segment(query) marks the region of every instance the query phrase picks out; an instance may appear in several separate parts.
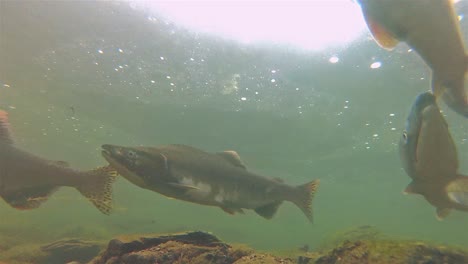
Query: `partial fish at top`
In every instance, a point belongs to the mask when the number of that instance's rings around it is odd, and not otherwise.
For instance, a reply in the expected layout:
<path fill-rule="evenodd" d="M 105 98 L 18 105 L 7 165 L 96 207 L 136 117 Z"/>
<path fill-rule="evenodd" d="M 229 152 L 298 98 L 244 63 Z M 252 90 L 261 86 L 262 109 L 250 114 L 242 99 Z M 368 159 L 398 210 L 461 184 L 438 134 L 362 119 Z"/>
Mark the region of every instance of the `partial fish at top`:
<path fill-rule="evenodd" d="M 407 174 L 412 178 L 412 182 L 405 188 L 405 193 L 420 194 L 432 205 L 436 207 L 438 219 L 442 219 L 447 216 L 452 209 L 468 212 L 468 177 L 458 174 L 458 170 L 459 166 L 457 152 L 447 124 L 436 103 L 435 96 L 429 92 L 419 94 L 412 107 L 406 123 L 406 128 L 399 142 L 400 156 L 403 166 Z"/>
<path fill-rule="evenodd" d="M 437 98 L 441 96 L 450 108 L 468 118 L 468 101 L 465 89 L 465 74 L 467 70 L 467 58 L 458 20 L 451 0 L 358 0 L 368 27 L 377 43 L 384 48 L 393 49 L 399 41 L 404 41 L 417 52 L 432 70 L 432 89 Z"/>
<path fill-rule="evenodd" d="M 154 147 L 127 147 L 111 145 L 102 145 L 102 155 L 117 172 L 137 186 L 157 192 L 168 197 L 204 205 L 217 206 L 230 214 L 243 213 L 243 209 L 253 209 L 258 214 L 267 219 L 272 218 L 283 201 L 290 201 L 300 208 L 309 220 L 312 221 L 312 200 L 319 183 L 318 179 L 299 186 L 292 186 L 285 184 L 282 180 L 264 177 L 248 171 L 241 161 L 239 155 L 233 151 L 226 151 L 218 153 L 208 153 L 192 147 L 181 145 L 169 145 Z"/>
<path fill-rule="evenodd" d="M 51 194 L 61 186 L 67 186 L 74 187 L 83 195 L 87 198 L 104 214 L 110 214 L 112 207 L 112 184 L 116 175 L 115 171 L 109 167 L 105 167 L 86 172 L 81 171 L 69 168 L 66 162 L 58 161 L 50 161 L 20 149 L 15 146 L 10 133 L 10 126 L 8 120 L 7 112 L 0 110 L 0 196 L 11 206 L 18 209 L 33 209 L 39 207 L 42 202 L 46 201 Z"/>

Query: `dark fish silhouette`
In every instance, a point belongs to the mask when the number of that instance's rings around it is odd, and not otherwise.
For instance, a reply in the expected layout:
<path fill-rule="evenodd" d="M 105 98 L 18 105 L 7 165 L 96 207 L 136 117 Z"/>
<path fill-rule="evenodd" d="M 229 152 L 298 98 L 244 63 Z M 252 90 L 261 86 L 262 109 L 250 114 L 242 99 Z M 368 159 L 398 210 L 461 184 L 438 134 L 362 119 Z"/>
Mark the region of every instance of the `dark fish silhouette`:
<path fill-rule="evenodd" d="M 283 201 L 290 201 L 300 208 L 309 220 L 312 221 L 312 200 L 319 183 L 318 179 L 300 186 L 290 186 L 277 179 L 268 178 L 249 172 L 242 163 L 237 153 L 232 150 L 214 154 L 183 145 L 170 145 L 154 147 L 126 147 L 111 145 L 103 145 L 102 155 L 117 172 L 137 186 L 154 191 L 169 197 L 204 205 L 217 206 L 230 214 L 243 213 L 243 209 L 251 209 L 266 219 L 271 219 Z"/>
<path fill-rule="evenodd" d="M 405 130 L 399 144 L 401 161 L 406 172 L 413 179 L 404 192 L 423 195 L 428 202 L 436 208 L 437 212 L 437 217 L 441 219 L 447 216 L 452 209 L 464 211 L 468 211 L 468 177 L 458 174 L 458 160 L 456 147 L 451 136 L 448 126 L 437 105 L 435 96 L 428 91 L 419 95 L 413 105 L 407 120 Z"/>
<path fill-rule="evenodd" d="M 453 6 L 452 0 L 358 0 L 368 27 L 374 38 L 379 45 L 387 49 L 392 49 L 401 41 L 405 42 L 418 53 L 432 70 L 432 89 L 437 98 L 441 96 L 450 108 L 468 118 L 468 100 L 465 89 L 465 74 L 467 70 L 467 57 L 458 19 Z"/>
<path fill-rule="evenodd" d="M 109 214 L 112 208 L 112 184 L 115 179 L 116 172 L 109 167 L 105 167 L 85 172 L 69 168 L 66 162 L 47 160 L 35 155 L 15 147 L 10 132 L 7 112 L 0 110 L 0 196 L 9 204 L 13 207 L 19 209 L 33 209 L 38 207 L 58 188 L 62 186 L 67 186 L 74 187 L 83 195 L 87 198 L 104 214 Z"/>

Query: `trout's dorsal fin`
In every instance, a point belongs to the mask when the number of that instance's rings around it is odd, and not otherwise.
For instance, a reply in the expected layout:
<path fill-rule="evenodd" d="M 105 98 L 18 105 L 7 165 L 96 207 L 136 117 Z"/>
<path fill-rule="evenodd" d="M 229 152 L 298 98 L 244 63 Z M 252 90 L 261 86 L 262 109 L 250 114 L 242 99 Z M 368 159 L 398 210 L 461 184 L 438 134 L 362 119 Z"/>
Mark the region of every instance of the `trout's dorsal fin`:
<path fill-rule="evenodd" d="M 13 140 L 11 136 L 10 125 L 8 119 L 8 114 L 6 111 L 2 110 L 0 110 L 0 142 L 6 143 L 9 144 L 13 144 Z"/>
<path fill-rule="evenodd" d="M 363 12 L 365 20 L 372 35 L 376 42 L 383 48 L 384 48 L 388 50 L 392 50 L 399 42 L 399 40 L 389 32 L 373 19 L 366 14 L 366 12 Z"/>
<path fill-rule="evenodd" d="M 220 156 L 233 165 L 237 167 L 242 167 L 240 168 L 246 169 L 245 165 L 242 162 L 239 155 L 236 151 L 230 150 L 225 151 L 221 152 L 215 153 Z"/>

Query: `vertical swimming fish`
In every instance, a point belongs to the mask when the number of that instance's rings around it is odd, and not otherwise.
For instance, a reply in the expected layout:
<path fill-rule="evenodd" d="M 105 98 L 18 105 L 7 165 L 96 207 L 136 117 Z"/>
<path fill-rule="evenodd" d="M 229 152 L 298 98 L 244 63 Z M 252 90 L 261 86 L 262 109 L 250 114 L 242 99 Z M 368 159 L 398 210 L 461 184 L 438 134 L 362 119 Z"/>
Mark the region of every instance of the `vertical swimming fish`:
<path fill-rule="evenodd" d="M 39 207 L 42 202 L 46 201 L 51 194 L 61 186 L 67 186 L 76 188 L 79 192 L 87 198 L 104 214 L 109 214 L 112 209 L 112 184 L 115 179 L 116 174 L 114 170 L 108 167 L 104 167 L 85 172 L 69 168 L 65 162 L 47 160 L 18 148 L 14 144 L 10 131 L 7 112 L 0 110 L 0 196 L 11 206 L 18 209 L 33 209 Z"/>
<path fill-rule="evenodd" d="M 208 153 L 192 147 L 181 145 L 170 145 L 154 147 L 126 147 L 111 145 L 102 145 L 102 155 L 118 173 L 137 186 L 157 192 L 163 195 L 177 199 L 204 205 L 217 206 L 229 214 L 243 213 L 243 209 L 251 209 L 264 218 L 271 219 L 283 201 L 290 201 L 300 208 L 309 220 L 312 221 L 312 200 L 320 181 L 316 180 L 297 186 L 291 186 L 284 183 L 280 180 L 261 176 L 248 171 L 241 161 L 239 155 L 233 151 L 226 151 L 218 153 Z"/>
<path fill-rule="evenodd" d="M 437 98 L 441 96 L 450 108 L 468 118 L 468 101 L 465 89 L 465 74 L 467 70 L 467 58 L 458 20 L 451 0 L 358 0 L 362 10 L 364 18 L 373 37 L 380 46 L 387 49 L 393 49 L 401 41 L 405 42 L 418 53 L 432 70 L 432 89 Z"/>
<path fill-rule="evenodd" d="M 437 105 L 435 96 L 429 92 L 419 94 L 412 107 L 406 123 L 406 128 L 399 142 L 400 156 L 403 166 L 407 174 L 412 178 L 412 182 L 405 189 L 405 193 L 420 194 L 432 205 L 436 208 L 437 216 L 440 220 L 448 215 L 452 209 L 463 211 L 468 211 L 468 177 L 458 174 L 459 165 L 456 147 L 450 133 L 448 126 Z"/>

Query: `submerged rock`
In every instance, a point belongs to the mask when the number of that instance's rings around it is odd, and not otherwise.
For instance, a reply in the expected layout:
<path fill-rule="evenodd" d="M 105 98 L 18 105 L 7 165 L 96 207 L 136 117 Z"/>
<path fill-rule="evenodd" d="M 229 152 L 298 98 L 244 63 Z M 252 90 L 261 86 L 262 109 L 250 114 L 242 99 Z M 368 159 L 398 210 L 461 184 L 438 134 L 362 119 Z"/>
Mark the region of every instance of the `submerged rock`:
<path fill-rule="evenodd" d="M 158 235 L 132 236 L 122 237 L 109 241 L 106 249 L 97 256 L 101 243 L 72 239 L 62 240 L 43 246 L 26 246 L 0 254 L 0 264 L 6 263 L 23 264 L 48 264 L 63 263 L 72 264 L 87 263 L 92 256 L 96 256 L 89 264 L 120 264 L 124 263 L 133 264 L 202 264 L 206 263 L 215 264 L 330 264 L 435 264 L 441 263 L 448 264 L 457 264 L 468 263 L 468 250 L 430 244 L 417 241 L 397 240 L 374 235 L 374 231 L 366 227 L 352 232 L 344 232 L 344 242 L 340 242 L 326 250 L 316 251 L 298 249 L 272 253 L 256 251 L 243 245 L 227 245 L 211 234 L 200 232 L 192 232 L 167 235 Z"/>
<path fill-rule="evenodd" d="M 39 263 L 50 264 L 60 264 L 72 262 L 85 263 L 89 261 L 98 254 L 102 246 L 102 244 L 92 241 L 86 241 L 78 239 L 68 239 L 64 240 L 60 240 L 47 245 L 41 247 L 41 250 L 46 253 L 46 256 L 42 258 Z"/>
<path fill-rule="evenodd" d="M 365 240 L 375 241 L 376 240 L 381 240 L 389 238 L 389 237 L 380 232 L 381 231 L 374 226 L 366 225 L 363 225 L 341 230 L 334 233 L 325 238 L 321 243 L 320 249 L 327 249 L 335 247 L 339 245 L 344 241 L 352 241 L 350 242 Z"/>
<path fill-rule="evenodd" d="M 121 263 L 144 264 L 156 263 L 160 264 L 179 263 L 192 263 L 228 264 L 261 263 L 268 264 L 285 263 L 283 264 L 293 263 L 291 260 L 283 259 L 266 254 L 253 254 L 253 250 L 245 248 L 237 248 L 224 243 L 214 236 L 210 234 L 202 232 L 191 232 L 179 234 L 151 237 L 141 237 L 137 239 L 114 239 L 110 241 L 106 250 L 90 262 L 90 264 L 114 264 Z"/>
<path fill-rule="evenodd" d="M 381 264 L 405 264 L 409 263 L 420 264 L 434 264 L 438 263 L 455 264 L 468 263 L 468 252 L 456 249 L 453 249 L 441 246 L 434 246 L 419 242 L 407 241 L 377 240 L 363 240 L 359 241 L 345 241 L 340 245 L 317 259 L 310 263 L 323 264 L 337 263 L 344 264 L 366 264 L 370 263 Z"/>

